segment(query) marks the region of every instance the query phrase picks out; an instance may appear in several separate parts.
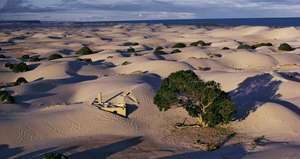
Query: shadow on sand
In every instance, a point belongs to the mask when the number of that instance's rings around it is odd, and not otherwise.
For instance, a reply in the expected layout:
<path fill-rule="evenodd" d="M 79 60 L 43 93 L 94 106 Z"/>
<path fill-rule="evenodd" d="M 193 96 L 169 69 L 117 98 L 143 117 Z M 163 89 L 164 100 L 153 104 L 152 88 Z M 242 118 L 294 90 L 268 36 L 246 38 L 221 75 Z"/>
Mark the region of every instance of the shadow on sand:
<path fill-rule="evenodd" d="M 250 112 L 254 111 L 260 106 L 268 102 L 279 104 L 288 109 L 299 115 L 300 115 L 300 109 L 295 105 L 294 104 L 284 100 L 280 99 L 279 98 L 277 92 L 279 88 L 279 87 L 282 82 L 278 80 L 273 80 L 273 76 L 270 74 L 266 73 L 264 74 L 256 75 L 256 76 L 248 78 L 241 83 L 240 83 L 238 88 L 230 92 L 230 95 L 236 106 L 236 119 L 241 120 L 245 118 L 249 115 Z"/>
<path fill-rule="evenodd" d="M 244 147 L 243 146 L 238 144 L 239 145 L 236 145 L 226 146 L 218 150 L 212 152 L 200 151 L 190 152 L 167 157 L 160 158 L 163 159 L 203 159 L 242 159 L 246 154 L 247 153 Z"/>
<path fill-rule="evenodd" d="M 3 159 L 9 158 L 14 156 L 22 152 L 24 150 L 20 147 L 12 148 L 9 147 L 9 145 L 3 144 L 4 145 L 0 145 L 0 158 Z"/>
<path fill-rule="evenodd" d="M 0 158 L 3 159 L 7 158 L 24 159 L 41 159 L 45 154 L 52 153 L 59 153 L 70 154 L 72 155 L 67 155 L 69 159 L 89 159 L 91 158 L 104 159 L 114 154 L 125 150 L 133 146 L 137 145 L 143 141 L 143 139 L 140 135 L 139 137 L 135 137 L 127 139 L 117 142 L 104 146 L 93 148 L 78 152 L 77 150 L 80 150 L 81 146 L 72 146 L 64 148 L 53 147 L 42 149 L 32 152 L 25 154 L 19 155 L 23 152 L 23 148 L 11 148 L 10 149 L 8 145 L 0 145 Z"/>
<path fill-rule="evenodd" d="M 91 158 L 95 158 L 104 159 L 114 154 L 125 150 L 133 146 L 137 145 L 143 141 L 142 137 L 135 137 L 133 138 L 127 139 L 102 147 L 90 149 L 82 152 L 75 153 L 69 156 L 70 158 L 71 159 L 80 159 Z"/>

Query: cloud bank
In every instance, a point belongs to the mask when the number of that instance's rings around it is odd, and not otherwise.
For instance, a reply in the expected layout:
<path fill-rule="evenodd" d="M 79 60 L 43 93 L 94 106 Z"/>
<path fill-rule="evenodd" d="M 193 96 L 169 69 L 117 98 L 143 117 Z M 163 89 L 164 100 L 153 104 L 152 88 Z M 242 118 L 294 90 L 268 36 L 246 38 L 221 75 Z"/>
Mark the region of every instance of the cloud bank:
<path fill-rule="evenodd" d="M 0 0 L 0 20 L 33 20 L 68 21 L 96 21 L 119 20 L 133 20 L 156 19 L 176 19 L 207 18 L 238 18 L 261 17 L 295 17 L 300 15 L 300 0 L 217 0 L 138 0 Z"/>

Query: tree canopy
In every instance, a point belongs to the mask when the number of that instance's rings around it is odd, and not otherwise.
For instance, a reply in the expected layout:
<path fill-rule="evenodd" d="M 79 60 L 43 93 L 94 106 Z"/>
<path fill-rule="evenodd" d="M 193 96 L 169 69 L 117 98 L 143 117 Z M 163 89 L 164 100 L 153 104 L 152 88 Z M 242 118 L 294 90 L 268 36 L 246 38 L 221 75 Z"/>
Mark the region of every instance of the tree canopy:
<path fill-rule="evenodd" d="M 173 106 L 177 106 L 184 107 L 189 114 L 191 116 L 198 119 L 198 123 L 202 126 L 207 126 L 212 127 L 218 124 L 222 123 L 226 123 L 230 121 L 235 111 L 234 105 L 227 93 L 221 90 L 220 85 L 214 81 L 210 81 L 206 82 L 198 78 L 198 76 L 192 71 L 181 71 L 170 74 L 170 76 L 162 81 L 160 88 L 154 98 L 154 102 L 158 107 L 162 111 L 166 111 Z"/>

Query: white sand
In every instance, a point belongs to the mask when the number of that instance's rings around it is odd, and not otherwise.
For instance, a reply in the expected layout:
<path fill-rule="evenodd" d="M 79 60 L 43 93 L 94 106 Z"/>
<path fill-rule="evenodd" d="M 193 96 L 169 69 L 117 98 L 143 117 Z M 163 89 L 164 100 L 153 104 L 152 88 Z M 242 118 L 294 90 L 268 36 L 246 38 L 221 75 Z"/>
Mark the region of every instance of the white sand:
<path fill-rule="evenodd" d="M 93 154 L 102 153 L 102 157 L 155 158 L 170 156 L 170 158 L 240 158 L 244 156 L 248 158 L 299 158 L 300 132 L 300 63 L 299 48 L 291 52 L 278 51 L 277 47 L 282 43 L 287 42 L 294 47 L 300 47 L 300 30 L 294 27 L 286 28 L 251 27 L 245 26 L 230 28 L 215 28 L 209 29 L 190 26 L 178 26 L 148 25 L 119 25 L 111 27 L 87 28 L 41 28 L 34 30 L 11 31 L 11 34 L 0 33 L 0 41 L 6 41 L 11 38 L 29 33 L 26 39 L 11 46 L 2 46 L 3 54 L 13 57 L 9 59 L 0 59 L 0 84 L 14 81 L 19 77 L 24 77 L 30 82 L 21 86 L 6 88 L 16 97 L 17 105 L 0 104 L 0 158 L 13 158 L 27 154 L 27 158 L 32 157 L 30 153 L 39 150 L 36 154 L 48 152 L 41 150 L 53 147 L 61 149 L 71 146 L 79 146 L 65 151 L 73 158 L 94 158 Z M 190 117 L 183 109 L 174 109 L 161 113 L 153 103 L 153 97 L 160 84 L 161 79 L 166 77 L 171 73 L 181 70 L 193 70 L 202 80 L 214 80 L 221 83 L 222 88 L 229 92 L 237 105 L 238 113 L 246 115 L 230 124 L 235 131 L 242 136 L 241 145 L 227 145 L 215 152 L 199 152 L 183 143 L 167 139 L 173 124 Z M 101 111 L 89 105 L 100 91 L 104 93 L 104 97 L 107 98 L 122 91 L 129 91 L 140 103 L 130 109 L 134 109 L 127 119 L 105 112 Z M 67 58 L 50 61 L 46 60 L 28 63 L 36 66 L 33 70 L 22 73 L 14 73 L 3 66 L 8 61 L 14 61 L 23 54 L 39 55 L 45 57 L 66 49 L 68 53 L 61 54 Z M 146 50 L 145 46 L 152 47 L 163 46 L 168 54 L 173 50 L 172 46 L 177 42 L 187 43 L 187 47 L 181 49 L 181 53 L 158 56 L 154 55 L 151 50 Z M 277 144 L 254 150 L 246 146 L 249 138 L 254 138 L 264 136 Z M 275 46 L 259 48 L 255 51 L 237 50 L 238 41 L 253 44 L 261 42 L 272 42 Z M 83 44 L 87 45 L 98 53 L 79 57 L 83 59 L 90 58 L 93 64 L 78 61 L 73 55 Z M 129 46 L 121 46 L 126 42 L 139 42 L 139 46 L 132 46 L 139 51 L 136 56 L 126 57 L 117 50 L 127 50 Z M 213 43 L 210 47 L 193 47 L 188 44 L 199 40 Z M 206 67 L 211 69 L 206 71 L 199 69 Z M 49 38 L 49 36 L 59 37 L 60 39 Z M 231 50 L 221 50 L 228 46 Z M 289 73 L 294 73 L 295 77 L 290 77 Z M 129 65 L 122 65 L 126 60 Z M 143 139 L 134 138 L 141 135 Z M 96 147 L 102 148 L 91 151 Z"/>

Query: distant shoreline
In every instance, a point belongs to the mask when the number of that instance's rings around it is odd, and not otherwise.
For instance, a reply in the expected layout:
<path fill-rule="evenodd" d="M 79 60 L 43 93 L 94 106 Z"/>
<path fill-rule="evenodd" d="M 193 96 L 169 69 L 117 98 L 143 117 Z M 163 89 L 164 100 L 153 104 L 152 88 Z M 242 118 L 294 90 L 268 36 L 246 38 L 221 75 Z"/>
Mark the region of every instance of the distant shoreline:
<path fill-rule="evenodd" d="M 8 28 L 29 27 L 78 27 L 93 26 L 103 26 L 123 24 L 153 24 L 176 25 L 184 25 L 207 26 L 218 26 L 222 27 L 239 26 L 243 25 L 250 26 L 258 26 L 281 27 L 300 27 L 300 18 L 296 17 L 290 18 L 237 18 L 215 19 L 177 19 L 155 20 L 139 20 L 117 21 L 94 21 L 96 22 L 90 21 L 85 22 L 67 21 L 40 21 L 36 20 L 24 21 L 0 21 L 0 27 L 5 28 L 10 27 Z"/>

